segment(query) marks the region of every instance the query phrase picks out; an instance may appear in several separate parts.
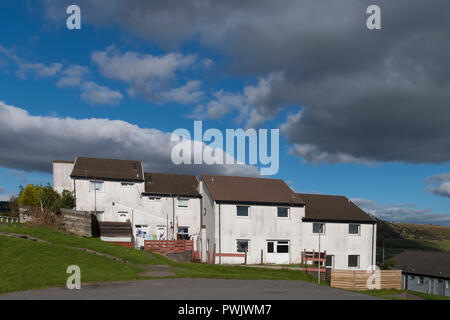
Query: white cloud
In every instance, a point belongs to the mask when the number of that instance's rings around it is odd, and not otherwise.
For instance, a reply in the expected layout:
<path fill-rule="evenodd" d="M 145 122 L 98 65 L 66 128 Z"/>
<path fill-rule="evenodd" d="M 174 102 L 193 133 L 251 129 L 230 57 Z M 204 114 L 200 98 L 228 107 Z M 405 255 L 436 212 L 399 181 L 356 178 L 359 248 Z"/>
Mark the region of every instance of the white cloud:
<path fill-rule="evenodd" d="M 58 88 L 59 87 L 67 87 L 80 86 L 82 82 L 85 77 L 89 72 L 89 69 L 86 67 L 78 65 L 71 65 L 63 70 L 62 72 L 62 76 L 57 83 Z"/>
<path fill-rule="evenodd" d="M 419 209 L 415 204 L 403 204 L 381 205 L 376 202 L 371 200 L 354 198 L 352 201 L 368 213 L 371 214 L 380 219 L 391 222 L 403 222 L 425 224 L 429 224 L 450 225 L 450 214 L 440 214 L 432 212 L 430 209 Z"/>
<path fill-rule="evenodd" d="M 434 194 L 445 197 L 450 197 L 450 173 L 444 173 L 442 174 L 436 175 L 429 177 L 426 181 L 428 184 L 427 189 L 433 193 Z"/>
<path fill-rule="evenodd" d="M 249 128 L 257 127 L 265 121 L 276 115 L 281 106 L 279 97 L 274 94 L 273 86 L 281 83 L 284 77 L 283 73 L 275 72 L 264 78 L 259 78 L 256 86 L 246 86 L 241 93 L 231 93 L 220 90 L 215 93 L 213 98 L 206 104 L 198 106 L 193 114 L 199 117 L 217 119 L 233 112 L 237 112 L 239 120 L 247 119 L 246 127 Z"/>
<path fill-rule="evenodd" d="M 81 98 L 85 100 L 92 105 L 100 105 L 98 104 L 105 105 L 103 104 L 110 105 L 115 105 L 119 103 L 123 97 L 119 91 L 109 89 L 108 87 L 101 86 L 93 82 L 87 82 L 82 85 L 82 91 Z"/>
<path fill-rule="evenodd" d="M 172 101 L 178 102 L 184 104 L 193 103 L 197 102 L 203 96 L 203 92 L 199 89 L 201 85 L 201 81 L 197 81 L 191 80 L 184 85 L 178 88 L 171 89 L 163 94 L 163 95 L 167 100 Z"/>
<path fill-rule="evenodd" d="M 30 115 L 26 110 L 0 102 L 0 166 L 21 170 L 32 171 L 51 172 L 51 160 L 70 160 L 78 156 L 88 156 L 143 160 L 146 170 L 158 172 L 179 172 L 195 174 L 210 173 L 229 175 L 260 175 L 256 167 L 244 165 L 174 165 L 171 160 L 171 148 L 176 143 L 171 141 L 171 134 L 150 128 L 142 128 L 124 121 L 94 118 L 86 119 L 62 118 L 51 116 L 38 116 Z"/>
<path fill-rule="evenodd" d="M 199 91 L 192 92 L 199 83 L 195 81 L 188 82 L 183 86 L 177 89 L 172 88 L 171 80 L 174 80 L 176 73 L 185 69 L 195 63 L 196 55 L 185 55 L 178 53 L 170 53 L 158 56 L 147 54 L 140 54 L 135 52 L 129 51 L 122 53 L 118 51 L 112 46 L 103 51 L 97 51 L 92 54 L 91 59 L 98 66 L 100 71 L 105 77 L 122 81 L 126 83 L 130 86 L 128 93 L 132 96 L 140 94 L 149 100 L 155 102 L 164 102 L 168 99 L 173 99 L 179 103 L 184 97 L 193 101 L 202 95 Z M 182 100 L 183 104 L 189 102 Z"/>

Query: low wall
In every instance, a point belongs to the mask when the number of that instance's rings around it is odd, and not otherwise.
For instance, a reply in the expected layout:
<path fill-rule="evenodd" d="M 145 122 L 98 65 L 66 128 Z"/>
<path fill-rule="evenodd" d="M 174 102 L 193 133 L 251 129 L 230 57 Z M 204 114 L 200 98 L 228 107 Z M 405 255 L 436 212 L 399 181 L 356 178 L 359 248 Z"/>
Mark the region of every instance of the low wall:
<path fill-rule="evenodd" d="M 62 225 L 64 229 L 68 231 L 77 235 L 82 236 L 91 237 L 93 232 L 92 231 L 92 222 L 93 218 L 91 213 L 71 210 L 62 209 Z"/>
<path fill-rule="evenodd" d="M 402 270 L 379 270 L 375 271 L 355 270 L 333 270 L 331 272 L 331 287 L 352 290 L 360 290 L 383 289 L 395 289 L 402 290 Z M 367 282 L 370 276 L 372 279 L 371 283 L 373 287 L 369 287 Z"/>

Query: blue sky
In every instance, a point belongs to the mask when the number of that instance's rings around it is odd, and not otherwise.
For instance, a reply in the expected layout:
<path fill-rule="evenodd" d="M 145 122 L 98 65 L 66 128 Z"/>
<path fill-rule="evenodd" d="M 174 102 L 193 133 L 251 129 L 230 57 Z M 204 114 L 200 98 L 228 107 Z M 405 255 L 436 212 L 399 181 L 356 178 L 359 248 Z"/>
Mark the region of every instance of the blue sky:
<path fill-rule="evenodd" d="M 82 30 L 68 30 L 65 25 L 65 5 L 54 1 L 17 1 L 0 4 L 0 94 L 5 112 L 1 142 L 0 177 L 0 198 L 6 199 L 17 192 L 19 185 L 51 182 L 50 161 L 56 157 L 71 159 L 77 153 L 92 156 L 131 157 L 143 159 L 147 170 L 172 172 L 172 167 L 163 165 L 170 160 L 165 153 L 158 154 L 164 147 L 164 142 L 123 139 L 128 124 L 137 126 L 137 134 L 146 137 L 148 129 L 157 129 L 159 134 L 169 133 L 178 128 L 185 128 L 192 132 L 194 120 L 203 120 L 203 128 L 231 129 L 245 127 L 280 129 L 280 170 L 273 178 L 282 178 L 298 192 L 346 195 L 368 211 L 389 220 L 444 224 L 450 225 L 449 155 L 442 151 L 442 145 L 449 145 L 448 135 L 433 130 L 433 123 L 417 115 L 422 121 L 417 123 L 404 120 L 390 110 L 397 107 L 389 101 L 390 93 L 377 109 L 386 109 L 382 120 L 376 117 L 366 104 L 374 103 L 374 91 L 389 90 L 372 86 L 372 91 L 366 88 L 350 99 L 350 94 L 337 93 L 331 102 L 323 97 L 339 90 L 329 86 L 323 91 L 314 92 L 328 83 L 320 68 L 331 58 L 308 53 L 304 48 L 286 48 L 270 38 L 277 27 L 278 16 L 287 13 L 275 11 L 264 18 L 264 26 L 274 23 L 273 28 L 259 30 L 261 18 L 249 8 L 227 8 L 226 18 L 238 25 L 240 17 L 248 14 L 248 37 L 234 28 L 202 19 L 209 14 L 198 9 L 192 13 L 200 23 L 183 24 L 179 16 L 171 17 L 174 27 L 133 22 L 116 1 L 111 1 L 111 8 L 97 14 L 94 5 L 79 1 L 82 13 Z M 380 83 L 376 76 L 385 77 L 391 72 L 378 75 L 369 62 L 367 70 L 356 68 L 356 61 L 345 66 L 352 72 L 339 70 L 330 77 L 334 82 L 359 89 L 363 81 Z M 431 74 L 431 66 L 420 86 L 425 96 L 408 98 L 427 103 L 429 113 L 438 113 L 440 101 L 426 100 L 427 84 L 443 78 L 441 95 L 448 95 L 447 78 Z M 396 55 L 402 48 L 389 47 L 393 55 L 376 57 L 384 61 L 394 61 L 391 71 L 396 71 L 400 78 L 412 76 L 397 62 Z M 102 132 L 98 123 L 80 123 L 79 119 L 108 119 L 108 131 Z M 334 34 L 326 23 L 317 22 L 310 31 Z M 349 125 L 344 125 L 350 116 L 342 119 L 343 126 L 334 133 L 328 129 L 339 123 L 342 114 L 354 114 Z M 226 171 L 216 168 L 208 168 L 211 172 L 227 174 L 245 174 L 246 170 Z M 419 57 L 425 69 L 432 53 L 425 53 Z M 202 173 L 202 168 L 182 168 L 176 171 Z M 363 129 L 387 121 L 386 125 L 368 132 Z M 152 9 L 147 19 L 159 21 L 158 13 Z M 375 35 L 373 41 L 390 42 L 391 38 Z M 416 112 L 415 107 L 405 104 L 404 114 Z M 428 136 L 443 144 L 434 146 L 422 136 Z M 146 2 L 135 1 L 145 16 Z M 85 142 L 73 133 L 78 130 L 88 137 Z M 360 101 L 354 108 L 346 109 L 351 101 Z M 410 129 L 416 127 L 415 132 L 403 131 L 404 124 Z M 257 44 L 250 50 L 246 40 Z M 406 93 L 393 101 L 397 103 L 406 97 Z M 337 59 L 336 66 L 344 66 L 343 60 Z M 294 60 L 289 54 L 299 49 Z M 351 125 L 360 121 L 362 129 Z M 391 145 L 394 140 L 405 148 Z M 27 148 L 30 142 L 40 148 Z M 210 35 L 212 28 L 217 28 L 216 35 Z M 122 120 L 121 125 L 111 120 Z M 263 33 L 269 37 L 265 43 Z M 333 114 L 338 107 L 343 110 Z M 315 70 L 308 71 L 316 63 Z"/>

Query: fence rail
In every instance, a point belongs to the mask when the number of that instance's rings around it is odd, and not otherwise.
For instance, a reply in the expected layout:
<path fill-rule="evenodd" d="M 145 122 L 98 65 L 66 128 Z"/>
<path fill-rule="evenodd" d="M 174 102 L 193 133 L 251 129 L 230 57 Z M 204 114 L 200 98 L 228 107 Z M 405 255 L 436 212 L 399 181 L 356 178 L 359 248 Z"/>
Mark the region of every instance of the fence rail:
<path fill-rule="evenodd" d="M 4 216 L 0 216 L 0 222 L 11 223 L 17 223 L 19 222 L 19 218 L 15 217 Z"/>
<path fill-rule="evenodd" d="M 402 270 L 378 270 L 374 271 L 356 270 L 333 270 L 331 272 L 331 287 L 342 288 L 340 289 L 358 290 L 381 289 L 401 289 L 402 285 Z M 369 282 L 373 287 L 369 289 L 368 283 L 369 277 L 373 280 Z"/>
<path fill-rule="evenodd" d="M 194 247 L 193 240 L 144 240 L 144 249 L 147 250 L 162 253 L 177 253 L 189 251 L 194 251 Z"/>
<path fill-rule="evenodd" d="M 217 253 L 216 250 L 216 244 L 214 244 L 214 248 L 212 260 L 212 264 L 215 264 L 215 258 L 218 257 L 239 257 L 244 258 L 244 264 L 247 264 L 247 258 L 248 250 L 246 247 L 244 253 Z M 208 253 L 208 264 L 209 262 L 209 251 Z"/>

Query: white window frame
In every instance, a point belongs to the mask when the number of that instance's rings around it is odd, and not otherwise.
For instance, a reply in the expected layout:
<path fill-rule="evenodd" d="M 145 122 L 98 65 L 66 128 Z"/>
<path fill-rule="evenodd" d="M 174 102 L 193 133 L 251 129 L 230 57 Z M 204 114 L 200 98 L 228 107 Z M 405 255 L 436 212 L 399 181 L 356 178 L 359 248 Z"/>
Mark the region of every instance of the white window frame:
<path fill-rule="evenodd" d="M 89 183 L 89 192 L 104 192 L 104 181 L 90 180 Z M 102 189 L 100 190 L 98 189 L 96 190 L 93 188 L 92 187 L 93 184 L 95 184 L 95 186 L 100 185 L 102 186 Z"/>
<path fill-rule="evenodd" d="M 251 243 L 250 239 L 236 239 L 236 252 L 239 253 L 245 253 L 245 250 L 241 252 L 242 251 L 238 251 L 238 242 L 241 241 L 247 241 L 247 254 L 249 254 L 250 250 L 250 243 Z"/>
<path fill-rule="evenodd" d="M 249 219 L 251 214 L 251 206 L 245 205 L 236 205 L 236 217 L 242 219 Z M 238 207 L 246 207 L 248 208 L 247 212 L 247 216 L 239 216 L 238 213 Z M 244 238 L 243 240 L 245 240 Z"/>
<path fill-rule="evenodd" d="M 361 224 L 355 223 L 349 223 L 348 228 L 348 234 L 351 236 L 360 236 L 361 234 Z M 358 232 L 356 233 L 350 233 L 350 227 L 351 225 L 355 225 L 358 226 Z"/>
<path fill-rule="evenodd" d="M 349 254 L 347 257 L 347 264 L 348 268 L 355 269 L 359 268 L 360 266 L 360 255 L 356 254 Z M 350 256 L 356 256 L 357 258 L 357 266 L 350 266 L 349 263 Z"/>
<path fill-rule="evenodd" d="M 446 289 L 450 289 L 450 280 L 446 280 Z"/>
<path fill-rule="evenodd" d="M 178 197 L 177 200 L 177 208 L 180 209 L 189 209 L 190 207 L 190 199 L 186 197 Z M 186 201 L 187 205 L 185 206 L 180 206 L 181 201 L 179 200 Z"/>
<path fill-rule="evenodd" d="M 313 235 L 325 235 L 326 229 L 326 225 L 325 223 L 317 222 L 313 222 L 312 225 L 312 231 Z M 314 225 L 317 224 L 321 224 L 323 226 L 322 231 L 323 232 L 314 232 Z"/>
<path fill-rule="evenodd" d="M 277 216 L 278 219 L 282 219 L 286 220 L 290 219 L 290 208 L 288 207 L 277 207 Z M 278 209 L 281 209 L 279 208 L 286 209 L 287 209 L 287 217 L 281 217 L 278 215 L 279 213 L 278 214 Z"/>

